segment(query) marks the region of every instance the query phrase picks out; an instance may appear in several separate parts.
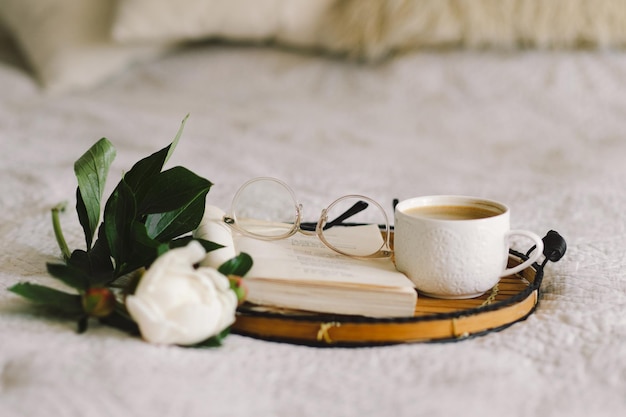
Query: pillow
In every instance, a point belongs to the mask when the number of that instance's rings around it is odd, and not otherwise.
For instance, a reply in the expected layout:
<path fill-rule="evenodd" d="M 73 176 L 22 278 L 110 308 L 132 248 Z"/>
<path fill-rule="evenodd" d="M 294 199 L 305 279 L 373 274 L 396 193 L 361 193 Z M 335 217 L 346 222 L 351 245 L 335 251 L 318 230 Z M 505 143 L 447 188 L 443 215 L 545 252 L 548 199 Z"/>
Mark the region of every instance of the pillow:
<path fill-rule="evenodd" d="M 304 46 L 312 46 L 319 30 L 318 25 L 330 6 L 335 0 L 119 0 L 112 32 L 115 39 L 122 42 L 149 41 L 177 41 L 216 38 L 240 41 L 274 41 Z"/>
<path fill-rule="evenodd" d="M 367 57 L 377 57 L 396 50 L 430 47 L 452 46 L 474 48 L 512 49 L 522 47 L 542 48 L 546 49 L 586 47 L 603 48 L 626 46 L 626 1 L 622 0 L 382 0 L 337 0 L 329 12 L 321 34 L 321 43 L 327 48 Z"/>
<path fill-rule="evenodd" d="M 64 91 L 90 87 L 106 79 L 132 63 L 150 58 L 163 51 L 165 47 L 159 46 L 117 45 L 110 39 L 110 27 L 115 4 L 110 0 L 2 0 L 0 11 L 0 18 L 18 45 L 43 86 L 50 91 Z"/>
<path fill-rule="evenodd" d="M 122 41 L 199 39 L 211 37 L 252 40 L 274 40 L 281 43 L 316 48 L 366 59 L 378 59 L 394 51 L 424 47 L 458 46 L 476 48 L 491 47 L 499 48 L 536 47 L 544 48 L 609 47 L 626 45 L 626 1 L 621 0 L 267 0 L 119 0 L 113 33 L 115 38 Z"/>
<path fill-rule="evenodd" d="M 7 29 L 0 23 L 0 62 L 3 64 L 8 64 L 17 67 L 23 67 L 24 65 L 22 58 L 19 53 Z"/>

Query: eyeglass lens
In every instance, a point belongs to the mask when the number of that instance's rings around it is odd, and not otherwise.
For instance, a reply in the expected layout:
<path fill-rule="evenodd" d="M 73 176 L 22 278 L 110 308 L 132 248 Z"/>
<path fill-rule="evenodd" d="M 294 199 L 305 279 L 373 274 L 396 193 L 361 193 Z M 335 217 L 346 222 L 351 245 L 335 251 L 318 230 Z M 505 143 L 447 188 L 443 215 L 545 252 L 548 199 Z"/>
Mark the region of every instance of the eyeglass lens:
<path fill-rule="evenodd" d="M 355 256 L 366 256 L 374 254 L 384 246 L 385 240 L 381 234 L 379 239 L 373 240 L 361 241 L 355 246 L 350 245 L 346 246 L 349 239 L 345 239 L 345 234 L 350 233 L 350 229 L 355 226 L 369 227 L 380 233 L 379 226 L 386 227 L 387 223 L 387 219 L 383 210 L 373 201 L 360 196 L 346 196 L 336 201 L 327 208 L 325 213 L 327 220 L 323 227 L 322 232 L 324 239 L 329 246 L 335 250 Z"/>
<path fill-rule="evenodd" d="M 289 234 L 295 226 L 298 214 L 296 201 L 290 189 L 280 182 L 269 179 L 255 179 L 245 184 L 238 192 L 233 202 L 232 212 L 239 227 L 248 233 L 262 237 L 277 238 Z"/>
<path fill-rule="evenodd" d="M 232 213 L 239 228 L 249 234 L 262 238 L 274 239 L 288 236 L 294 232 L 298 218 L 298 205 L 293 192 L 286 184 L 271 178 L 259 178 L 248 182 L 238 191 L 233 202 Z M 366 244 L 360 243 L 357 247 L 345 246 L 345 237 L 350 228 L 345 226 L 369 225 L 373 228 L 388 227 L 388 221 L 385 213 L 379 205 L 372 200 L 361 196 L 346 196 L 335 201 L 325 210 L 326 220 L 321 233 L 325 244 L 336 251 L 355 256 L 366 256 L 374 254 L 384 246 L 385 240 L 381 234 L 381 239 Z M 313 222 L 303 222 L 301 226 L 302 230 L 314 231 L 317 223 L 317 219 Z"/>

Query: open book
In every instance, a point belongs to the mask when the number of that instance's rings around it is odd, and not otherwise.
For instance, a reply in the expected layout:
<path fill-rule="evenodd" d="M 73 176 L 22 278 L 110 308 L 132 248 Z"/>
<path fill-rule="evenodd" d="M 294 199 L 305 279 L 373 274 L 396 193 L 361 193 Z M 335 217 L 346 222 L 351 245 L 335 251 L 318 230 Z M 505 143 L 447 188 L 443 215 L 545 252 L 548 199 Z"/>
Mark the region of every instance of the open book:
<path fill-rule="evenodd" d="M 287 239 L 272 241 L 265 241 L 234 234 L 235 249 L 252 255 L 254 265 L 244 278 L 248 291 L 247 300 L 255 304 L 318 312 L 376 317 L 394 317 L 413 316 L 417 299 L 417 293 L 412 282 L 403 274 L 397 271 L 391 259 L 355 259 L 335 252 L 325 246 L 317 237 L 298 234 Z M 345 227 L 341 237 L 344 246 L 370 244 L 378 238 L 382 244 L 381 235 L 376 225 Z"/>

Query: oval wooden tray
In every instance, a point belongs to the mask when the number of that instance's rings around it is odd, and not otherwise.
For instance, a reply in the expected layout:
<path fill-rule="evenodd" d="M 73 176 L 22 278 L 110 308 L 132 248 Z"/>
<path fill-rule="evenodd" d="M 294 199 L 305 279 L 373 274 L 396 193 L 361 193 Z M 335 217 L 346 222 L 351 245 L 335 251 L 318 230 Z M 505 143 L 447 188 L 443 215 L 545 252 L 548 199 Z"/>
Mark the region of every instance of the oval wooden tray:
<path fill-rule="evenodd" d="M 388 319 L 380 319 L 355 316 L 329 315 L 243 304 L 238 310 L 236 322 L 231 328 L 232 333 L 268 340 L 317 346 L 367 346 L 416 342 L 457 341 L 503 329 L 530 316 L 538 303 L 543 270 L 541 266 L 535 264 L 516 275 L 502 278 L 492 290 L 478 298 L 462 300 L 442 300 L 419 295 L 414 316 Z M 512 250 L 509 257 L 509 266 L 518 265 L 525 256 Z"/>

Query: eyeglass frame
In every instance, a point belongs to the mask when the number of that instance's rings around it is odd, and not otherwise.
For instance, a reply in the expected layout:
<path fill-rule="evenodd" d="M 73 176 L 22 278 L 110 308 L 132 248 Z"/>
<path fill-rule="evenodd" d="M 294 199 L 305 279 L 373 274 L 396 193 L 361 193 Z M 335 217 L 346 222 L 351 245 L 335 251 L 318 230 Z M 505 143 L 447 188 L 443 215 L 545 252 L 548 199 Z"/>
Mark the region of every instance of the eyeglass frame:
<path fill-rule="evenodd" d="M 234 196 L 231 204 L 230 213 L 223 216 L 224 223 L 243 235 L 261 240 L 269 241 L 285 239 L 290 237 L 299 232 L 306 236 L 317 236 L 326 247 L 342 255 L 358 259 L 375 259 L 392 257 L 393 252 L 390 245 L 391 226 L 386 212 L 382 206 L 377 202 L 369 197 L 358 194 L 351 194 L 345 195 L 336 199 L 323 209 L 315 226 L 315 230 L 306 230 L 302 228 L 302 221 L 303 205 L 299 203 L 292 188 L 286 183 L 278 178 L 270 177 L 257 177 L 249 180 L 240 186 Z M 371 203 L 375 205 L 383 215 L 385 221 L 384 225 L 379 224 L 378 227 L 384 226 L 384 233 L 383 243 L 377 251 L 368 255 L 354 255 L 341 250 L 335 247 L 327 241 L 323 234 L 324 228 L 328 223 L 328 213 L 337 203 L 350 198 L 365 200 L 366 203 Z M 234 211 L 234 207 L 241 192 L 248 186 L 253 183 L 259 181 L 272 181 L 279 184 L 288 191 L 295 205 L 295 221 L 290 231 L 282 235 L 274 236 L 268 236 L 256 234 L 245 229 L 239 226 L 237 222 L 237 217 Z"/>

